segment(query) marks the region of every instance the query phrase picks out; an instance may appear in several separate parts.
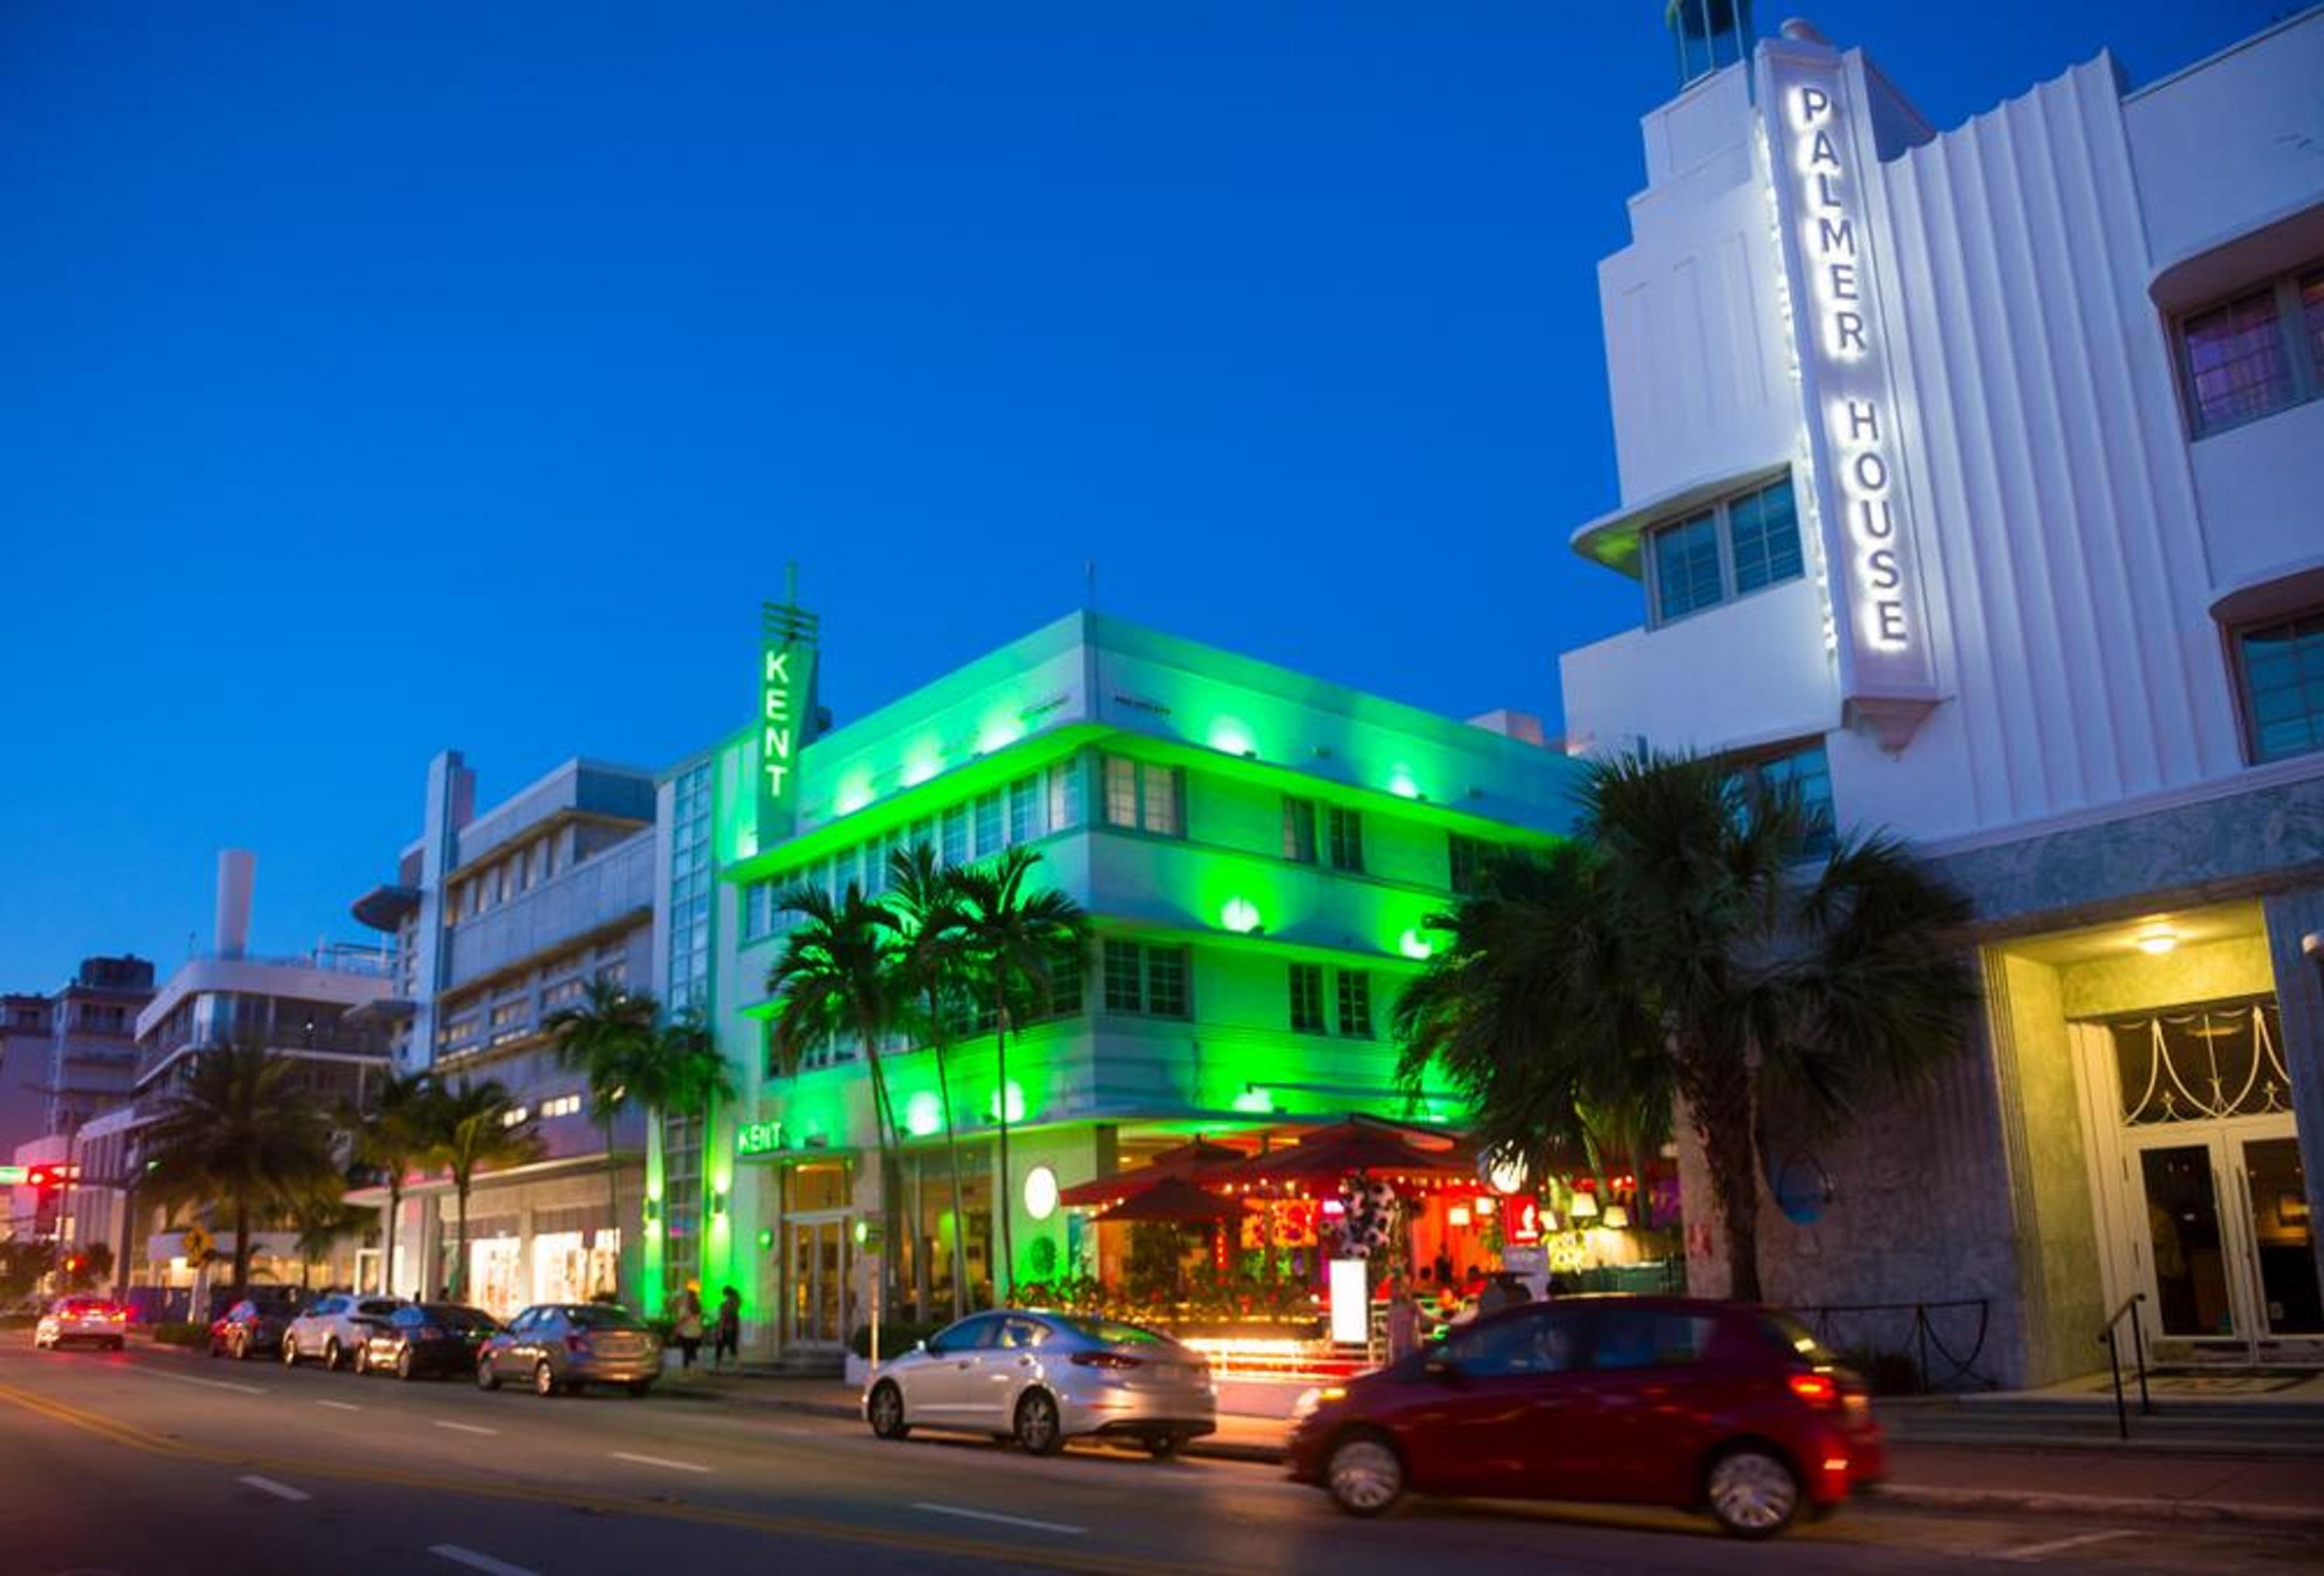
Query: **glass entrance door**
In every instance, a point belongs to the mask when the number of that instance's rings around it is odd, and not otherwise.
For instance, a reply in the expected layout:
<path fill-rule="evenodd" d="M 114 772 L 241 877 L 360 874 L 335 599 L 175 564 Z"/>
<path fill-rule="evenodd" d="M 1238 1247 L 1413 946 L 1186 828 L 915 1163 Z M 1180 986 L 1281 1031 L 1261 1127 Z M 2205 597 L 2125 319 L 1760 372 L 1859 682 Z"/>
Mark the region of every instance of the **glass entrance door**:
<path fill-rule="evenodd" d="M 2249 1222 L 2250 1266 L 2259 1333 L 2271 1338 L 2324 1336 L 2324 1297 L 2320 1297 L 2308 1195 L 2297 1138 L 2286 1135 L 2229 1140 L 2236 1153 L 2240 1214 Z"/>
<path fill-rule="evenodd" d="M 2239 1333 L 2231 1288 L 2215 1144 L 2172 1133 L 2168 1140 L 2142 1143 L 2135 1151 L 2136 1175 L 2143 1188 L 2143 1235 L 2155 1328 L 2164 1337 L 2230 1340 Z"/>
<path fill-rule="evenodd" d="M 788 1342 L 800 1346 L 837 1348 L 845 1337 L 845 1291 L 848 1249 L 846 1221 L 841 1219 L 798 1220 L 790 1225 Z"/>
<path fill-rule="evenodd" d="M 2130 1173 L 2137 1184 L 2132 1203 L 2143 1212 L 2139 1235 L 2153 1330 L 2163 1338 L 2242 1345 L 2256 1353 L 2260 1343 L 2324 1338 L 2324 1299 L 2319 1293 L 2305 1182 L 2296 1136 L 2285 1121 L 2213 1123 L 2144 1135 L 2132 1146 Z"/>

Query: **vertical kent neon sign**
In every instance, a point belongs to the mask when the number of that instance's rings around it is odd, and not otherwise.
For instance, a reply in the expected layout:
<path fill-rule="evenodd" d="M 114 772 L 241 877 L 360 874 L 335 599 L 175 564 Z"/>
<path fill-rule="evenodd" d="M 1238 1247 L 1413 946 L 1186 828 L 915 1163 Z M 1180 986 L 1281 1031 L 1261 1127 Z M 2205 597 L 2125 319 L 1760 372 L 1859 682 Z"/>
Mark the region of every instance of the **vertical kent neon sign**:
<path fill-rule="evenodd" d="M 758 690 L 756 825 L 758 846 L 763 850 L 795 833 L 799 757 L 811 733 L 815 720 L 814 683 L 818 620 L 791 604 L 769 604 L 762 606 L 762 635 Z"/>
<path fill-rule="evenodd" d="M 1847 64 L 1830 46 L 1789 38 L 1763 43 L 1761 98 L 1783 262 L 1794 307 L 1792 324 L 1817 515 L 1837 639 L 1839 674 L 1846 719 L 1893 751 L 1902 750 L 1937 701 L 1932 650 L 1915 571 L 1897 416 L 1867 197 L 1870 166 L 1849 97 Z"/>

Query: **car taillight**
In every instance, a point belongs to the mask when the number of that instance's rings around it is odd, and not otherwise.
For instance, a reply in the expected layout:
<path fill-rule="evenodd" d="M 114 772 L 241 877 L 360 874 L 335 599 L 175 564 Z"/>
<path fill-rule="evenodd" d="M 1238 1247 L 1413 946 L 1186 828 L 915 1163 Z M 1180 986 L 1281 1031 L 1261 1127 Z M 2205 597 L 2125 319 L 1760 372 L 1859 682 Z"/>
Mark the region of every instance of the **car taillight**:
<path fill-rule="evenodd" d="M 124 1323 L 127 1316 L 124 1311 L 115 1309 L 107 1312 L 106 1316 L 109 1321 L 115 1323 Z"/>
<path fill-rule="evenodd" d="M 1140 1366 L 1141 1359 L 1113 1351 L 1077 1351 L 1072 1354 L 1071 1359 L 1075 1365 L 1111 1369 L 1128 1369 Z"/>
<path fill-rule="evenodd" d="M 443 1339 L 444 1332 L 437 1327 L 423 1325 L 414 1330 L 412 1338 L 420 1341 L 436 1341 Z"/>
<path fill-rule="evenodd" d="M 577 1334 L 569 1334 L 564 1340 L 569 1352 L 577 1355 L 588 1353 L 590 1347 L 588 1337 Z"/>
<path fill-rule="evenodd" d="M 1820 1409 L 1835 1409 L 1840 1403 L 1840 1390 L 1837 1382 L 1830 1377 L 1820 1373 L 1794 1373 L 1788 1377 L 1789 1387 L 1794 1395 L 1811 1406 Z"/>

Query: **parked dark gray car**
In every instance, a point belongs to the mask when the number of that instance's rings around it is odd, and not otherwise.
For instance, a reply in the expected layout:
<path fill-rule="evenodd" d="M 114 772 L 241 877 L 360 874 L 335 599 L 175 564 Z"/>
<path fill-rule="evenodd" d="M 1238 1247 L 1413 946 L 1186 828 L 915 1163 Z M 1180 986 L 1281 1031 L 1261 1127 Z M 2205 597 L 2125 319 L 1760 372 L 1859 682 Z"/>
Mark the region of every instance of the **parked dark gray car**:
<path fill-rule="evenodd" d="M 589 1384 L 619 1385 L 638 1397 L 646 1395 L 661 1373 L 662 1350 L 658 1337 L 635 1315 L 618 1306 L 600 1304 L 560 1304 L 528 1307 L 484 1343 L 477 1355 L 475 1375 L 479 1387 L 491 1391 L 505 1382 L 528 1384 L 539 1396 L 577 1391 Z"/>

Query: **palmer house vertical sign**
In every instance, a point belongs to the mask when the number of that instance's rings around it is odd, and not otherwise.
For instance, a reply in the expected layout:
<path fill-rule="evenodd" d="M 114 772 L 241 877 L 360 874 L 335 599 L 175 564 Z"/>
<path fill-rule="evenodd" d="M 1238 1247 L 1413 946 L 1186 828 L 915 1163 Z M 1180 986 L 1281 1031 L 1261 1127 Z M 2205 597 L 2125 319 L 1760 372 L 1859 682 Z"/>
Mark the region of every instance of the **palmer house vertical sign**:
<path fill-rule="evenodd" d="M 1869 138 L 1852 97 L 1846 63 L 1831 47 L 1787 39 L 1762 44 L 1760 96 L 1777 227 L 1791 294 L 1791 318 L 1846 718 L 1892 751 L 1902 750 L 1937 702 L 1933 655 L 1914 554 L 1895 401 L 1880 297 L 1880 274 L 1866 200 Z"/>

